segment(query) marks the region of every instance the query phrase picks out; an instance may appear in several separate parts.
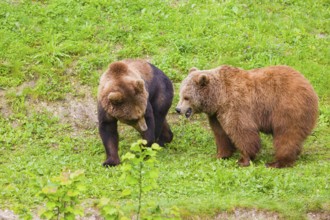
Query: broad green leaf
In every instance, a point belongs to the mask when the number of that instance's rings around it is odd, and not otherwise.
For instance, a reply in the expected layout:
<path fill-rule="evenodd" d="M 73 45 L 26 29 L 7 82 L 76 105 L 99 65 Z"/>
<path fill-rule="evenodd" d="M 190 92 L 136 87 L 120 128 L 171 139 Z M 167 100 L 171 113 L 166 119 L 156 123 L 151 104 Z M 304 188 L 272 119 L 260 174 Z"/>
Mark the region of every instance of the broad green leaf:
<path fill-rule="evenodd" d="M 152 144 L 151 148 L 154 150 L 158 151 L 162 150 L 162 146 L 161 148 L 157 143 L 153 143 L 155 144 Z"/>
<path fill-rule="evenodd" d="M 141 146 L 139 144 L 135 143 L 131 145 L 130 150 L 134 152 L 141 152 L 142 150 Z"/>
<path fill-rule="evenodd" d="M 151 191 L 154 187 L 153 186 L 149 184 L 150 185 L 143 186 L 142 189 L 143 192 L 147 192 Z"/>
<path fill-rule="evenodd" d="M 70 212 L 71 213 L 65 213 L 64 219 L 67 220 L 74 220 L 75 219 L 75 215 L 74 214 Z"/>
<path fill-rule="evenodd" d="M 152 151 L 151 149 L 143 153 L 146 155 L 145 157 L 147 156 L 151 156 L 149 158 L 147 157 L 148 161 L 149 160 L 154 157 L 157 153 L 156 151 Z"/>
<path fill-rule="evenodd" d="M 39 216 L 44 217 L 47 219 L 54 219 L 52 218 L 56 216 L 54 212 L 49 210 L 48 210 L 44 212 Z"/>
<path fill-rule="evenodd" d="M 49 201 L 46 203 L 46 207 L 49 209 L 54 209 L 57 205 L 55 202 Z"/>
<path fill-rule="evenodd" d="M 118 214 L 118 210 L 116 208 L 109 206 L 111 207 L 107 207 L 107 209 L 105 209 L 107 215 L 112 215 L 113 217 L 113 215 L 117 216 Z"/>
<path fill-rule="evenodd" d="M 143 140 L 139 140 L 136 142 L 140 145 L 147 145 L 147 140 L 141 139 Z"/>
<path fill-rule="evenodd" d="M 74 213 L 74 208 L 70 206 L 69 206 L 65 208 L 64 211 L 66 213 Z"/>
<path fill-rule="evenodd" d="M 130 185 L 137 185 L 138 183 L 138 179 L 131 175 L 128 175 L 126 178 L 126 183 Z"/>
<path fill-rule="evenodd" d="M 76 186 L 77 190 L 81 192 L 86 190 L 88 188 L 86 186 L 82 184 L 79 184 Z"/>
<path fill-rule="evenodd" d="M 124 161 L 125 160 L 130 160 L 135 158 L 136 157 L 135 154 L 131 153 L 132 152 L 127 152 L 126 154 L 122 156 L 122 160 Z"/>
<path fill-rule="evenodd" d="M 121 196 L 124 197 L 131 195 L 131 190 L 129 189 L 125 189 L 121 192 Z"/>
<path fill-rule="evenodd" d="M 156 169 L 152 169 L 154 170 L 150 170 L 148 173 L 149 178 L 157 179 L 159 175 L 159 171 Z"/>

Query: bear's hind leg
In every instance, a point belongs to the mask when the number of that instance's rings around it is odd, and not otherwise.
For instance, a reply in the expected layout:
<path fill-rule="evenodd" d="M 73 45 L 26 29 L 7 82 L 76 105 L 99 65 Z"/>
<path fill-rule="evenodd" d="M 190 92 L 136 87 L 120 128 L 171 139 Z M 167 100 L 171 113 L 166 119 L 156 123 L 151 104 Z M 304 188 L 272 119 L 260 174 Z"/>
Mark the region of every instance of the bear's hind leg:
<path fill-rule="evenodd" d="M 160 146 L 164 146 L 164 143 L 167 143 L 171 141 L 173 136 L 173 134 L 169 128 L 169 126 L 166 120 L 166 114 L 167 116 L 169 105 L 168 108 L 163 106 L 154 106 L 153 110 L 153 114 L 155 126 L 154 134 L 155 136 L 155 140 Z"/>
<path fill-rule="evenodd" d="M 147 108 L 145 115 L 145 119 L 148 129 L 145 131 L 141 132 L 141 137 L 147 141 L 147 146 L 150 147 L 155 141 L 155 123 L 152 106 L 151 106 L 149 102 Z"/>
<path fill-rule="evenodd" d="M 170 143 L 173 139 L 173 134 L 166 119 L 165 119 L 163 123 L 163 124 L 160 136 L 159 137 L 158 141 L 157 141 L 160 146 L 164 146 L 165 143 Z"/>
<path fill-rule="evenodd" d="M 290 167 L 293 166 L 293 165 L 301 151 L 302 147 L 303 139 L 302 135 L 297 132 L 291 132 L 287 130 L 286 131 L 279 133 L 281 134 L 277 133 L 274 132 L 274 137 L 273 144 L 275 148 L 275 161 L 270 163 L 265 164 L 267 167 L 278 168 Z"/>
<path fill-rule="evenodd" d="M 260 134 L 256 131 L 252 131 L 249 129 L 245 129 L 239 128 L 239 129 L 233 132 L 234 135 L 230 136 L 231 139 L 239 151 L 240 151 L 241 157 L 238 162 L 239 165 L 244 167 L 250 165 L 250 160 L 254 160 L 261 147 L 261 143 L 259 135 Z"/>

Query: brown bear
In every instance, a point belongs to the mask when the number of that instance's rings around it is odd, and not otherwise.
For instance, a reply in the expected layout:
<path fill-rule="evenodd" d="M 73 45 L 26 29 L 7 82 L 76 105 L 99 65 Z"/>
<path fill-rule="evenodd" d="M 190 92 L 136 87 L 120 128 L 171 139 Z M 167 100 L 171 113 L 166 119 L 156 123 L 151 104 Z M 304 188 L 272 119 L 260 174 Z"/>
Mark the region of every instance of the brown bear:
<path fill-rule="evenodd" d="M 171 82 L 167 76 L 159 69 L 153 65 L 143 60 L 134 60 L 129 59 L 111 63 L 105 73 L 101 76 L 98 91 L 98 111 L 99 133 L 105 148 L 107 158 L 103 165 L 106 166 L 114 166 L 120 163 L 118 152 L 118 137 L 117 122 L 119 121 L 132 126 L 140 133 L 143 139 L 147 140 L 148 147 L 155 142 L 162 146 L 172 141 L 173 134 L 166 120 L 166 116 L 172 103 L 173 95 L 173 87 Z"/>
<path fill-rule="evenodd" d="M 187 118 L 197 113 L 206 113 L 216 141 L 218 158 L 229 158 L 237 148 L 242 156 L 237 163 L 242 166 L 249 166 L 251 161 L 255 158 L 260 148 L 260 141 L 259 132 L 273 135 L 273 144 L 275 148 L 275 161 L 266 165 L 270 167 L 279 168 L 292 166 L 301 151 L 303 142 L 315 126 L 318 115 L 318 97 L 310 83 L 297 71 L 287 66 L 273 66 L 245 71 L 245 70 L 225 65 L 211 70 L 199 70 L 192 68 L 186 79 L 182 82 L 180 90 L 180 100 L 176 108 L 176 112 L 184 114 Z"/>

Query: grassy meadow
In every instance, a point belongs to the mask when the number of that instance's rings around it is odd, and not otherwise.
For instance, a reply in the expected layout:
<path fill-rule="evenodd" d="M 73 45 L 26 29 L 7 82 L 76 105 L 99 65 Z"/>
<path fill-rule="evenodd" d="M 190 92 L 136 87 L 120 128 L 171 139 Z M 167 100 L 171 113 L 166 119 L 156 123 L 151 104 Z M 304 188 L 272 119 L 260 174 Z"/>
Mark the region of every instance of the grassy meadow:
<path fill-rule="evenodd" d="M 326 0 L 263 0 L 257 1 L 217 0 L 137 0 L 133 1 L 109 0 L 1 0 L 0 7 L 0 210 L 11 210 L 22 218 L 35 218 L 45 202 L 39 195 L 44 186 L 64 171 L 84 170 L 83 185 L 87 189 L 78 195 L 87 216 L 89 210 L 93 210 L 100 216 L 97 205 L 102 198 L 110 199 L 109 205 L 117 205 L 126 217 L 131 218 L 135 215 L 137 195 L 122 192 L 135 188 L 120 178 L 122 171 L 119 167 L 108 168 L 101 167 L 105 157 L 104 149 L 98 134 L 96 114 L 96 97 L 99 78 L 110 62 L 126 58 L 145 58 L 164 71 L 175 85 L 175 97 L 168 118 L 175 136 L 173 141 L 158 153 L 156 165 L 160 171 L 156 188 L 142 195 L 142 216 L 157 219 L 175 218 L 180 219 L 230 219 L 238 211 L 248 213 L 253 210 L 268 219 L 325 219 L 330 218 L 330 12 L 330 2 Z M 304 149 L 294 167 L 285 169 L 268 169 L 263 165 L 273 159 L 272 137 L 262 134 L 262 149 L 252 166 L 245 168 L 237 167 L 238 154 L 227 160 L 217 160 L 215 142 L 205 115 L 196 115 L 190 121 L 176 114 L 174 109 L 178 101 L 179 84 L 193 66 L 203 69 L 213 68 L 223 64 L 227 64 L 247 69 L 280 64 L 289 65 L 300 71 L 313 85 L 319 97 L 319 121 L 313 133 L 305 142 Z M 131 144 L 139 139 L 138 133 L 126 125 L 120 124 L 120 155 L 127 153 Z"/>

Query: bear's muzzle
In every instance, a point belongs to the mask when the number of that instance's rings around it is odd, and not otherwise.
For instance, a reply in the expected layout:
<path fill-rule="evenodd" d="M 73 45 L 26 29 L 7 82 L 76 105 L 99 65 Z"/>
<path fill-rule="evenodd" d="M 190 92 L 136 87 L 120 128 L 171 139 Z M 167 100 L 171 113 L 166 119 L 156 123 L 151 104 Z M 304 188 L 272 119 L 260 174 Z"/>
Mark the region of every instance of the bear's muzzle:
<path fill-rule="evenodd" d="M 192 115 L 192 108 L 188 108 L 186 112 L 184 113 L 187 119 L 188 118 Z M 183 113 L 181 109 L 177 107 L 175 109 L 177 113 L 182 114 Z"/>

